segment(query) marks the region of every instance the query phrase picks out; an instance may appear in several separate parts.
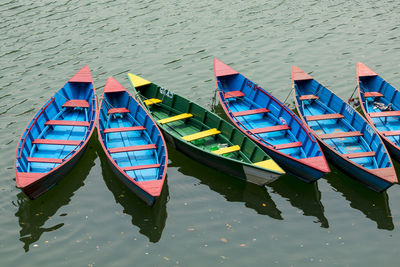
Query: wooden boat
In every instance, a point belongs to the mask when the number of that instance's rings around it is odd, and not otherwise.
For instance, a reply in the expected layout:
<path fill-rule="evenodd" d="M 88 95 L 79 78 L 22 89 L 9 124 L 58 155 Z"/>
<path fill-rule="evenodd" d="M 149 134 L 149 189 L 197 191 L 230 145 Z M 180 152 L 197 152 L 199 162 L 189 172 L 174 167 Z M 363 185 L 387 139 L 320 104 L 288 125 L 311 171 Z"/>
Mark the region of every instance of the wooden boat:
<path fill-rule="evenodd" d="M 357 74 L 358 92 L 361 106 L 366 118 L 372 126 L 380 135 L 392 156 L 398 160 L 400 160 L 400 126 L 399 122 L 400 114 L 400 93 L 390 84 L 372 70 L 362 63 L 357 63 Z"/>
<path fill-rule="evenodd" d="M 275 180 L 285 173 L 266 153 L 259 148 L 249 139 L 239 131 L 215 114 L 192 102 L 180 96 L 157 85 L 132 74 L 127 74 L 130 80 L 137 93 L 138 98 L 146 105 L 149 111 L 160 127 L 167 141 L 175 148 L 181 151 L 190 157 L 211 167 L 236 177 L 258 185 L 265 185 Z"/>
<path fill-rule="evenodd" d="M 327 156 L 337 165 L 357 180 L 374 190 L 378 192 L 382 192 L 398 181 L 396 175 L 392 162 L 386 149 L 382 141 L 379 136 L 363 117 L 347 103 L 341 99 L 302 70 L 294 66 L 292 70 L 292 76 L 295 99 L 297 109 L 303 121 L 310 127 L 314 134 L 320 142 Z"/>
<path fill-rule="evenodd" d="M 118 81 L 111 77 L 107 81 L 105 86 L 99 108 L 99 114 L 97 123 L 99 140 L 107 157 L 108 162 L 116 176 L 132 191 L 140 197 L 144 202 L 150 206 L 154 204 L 155 200 L 160 196 L 165 179 L 168 161 L 167 151 L 164 139 L 158 127 L 151 117 L 146 111 Z"/>
<path fill-rule="evenodd" d="M 234 125 L 259 145 L 263 149 L 286 171 L 306 182 L 311 183 L 322 177 L 326 173 L 330 172 L 329 167 L 318 143 L 309 130 L 293 112 L 265 90 L 219 60 L 214 58 L 214 66 L 216 86 L 219 100 L 225 112 Z"/>
<path fill-rule="evenodd" d="M 15 170 L 17 187 L 22 189 L 24 193 L 32 199 L 35 199 L 55 185 L 61 178 L 65 176 L 81 157 L 94 130 L 97 107 L 97 103 L 94 86 L 88 65 L 79 70 L 71 79 L 44 104 L 32 119 L 24 131 L 16 149 L 15 164 Z"/>

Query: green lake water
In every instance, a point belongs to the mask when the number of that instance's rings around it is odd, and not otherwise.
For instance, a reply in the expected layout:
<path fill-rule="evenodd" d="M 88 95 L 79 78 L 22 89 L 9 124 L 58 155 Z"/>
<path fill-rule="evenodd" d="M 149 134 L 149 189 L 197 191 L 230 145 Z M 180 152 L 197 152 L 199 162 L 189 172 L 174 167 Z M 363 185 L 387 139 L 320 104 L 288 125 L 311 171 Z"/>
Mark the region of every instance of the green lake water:
<path fill-rule="evenodd" d="M 182 95 L 222 115 L 221 106 L 213 105 L 214 85 L 212 60 L 216 56 L 284 101 L 291 88 L 291 66 L 296 64 L 346 100 L 355 88 L 356 62 L 362 61 L 398 88 L 400 81 L 399 4 L 395 1 L 343 1 L 339 0 L 313 1 L 256 0 L 252 1 L 143 1 L 99 0 L 37 1 L 3 0 L 0 4 L 0 147 L 1 154 L 0 171 L 0 266 L 378 266 L 397 266 L 400 249 L 400 186 L 396 184 L 382 194 L 375 193 L 356 182 L 331 165 L 332 173 L 313 184 L 306 184 L 288 175 L 263 188 L 244 183 L 200 164 L 169 147 L 168 175 L 162 197 L 153 208 L 148 207 L 119 182 L 108 165 L 95 135 L 90 142 L 87 150 L 78 164 L 59 184 L 41 198 L 31 202 L 15 185 L 14 156 L 18 140 L 28 122 L 45 101 L 85 64 L 90 65 L 98 96 L 102 91 L 107 78 L 111 75 L 127 88 L 131 89 L 125 73 L 132 72 Z M 400 167 L 396 161 L 396 170 L 400 175 Z M 291 95 L 288 102 L 294 107 Z"/>

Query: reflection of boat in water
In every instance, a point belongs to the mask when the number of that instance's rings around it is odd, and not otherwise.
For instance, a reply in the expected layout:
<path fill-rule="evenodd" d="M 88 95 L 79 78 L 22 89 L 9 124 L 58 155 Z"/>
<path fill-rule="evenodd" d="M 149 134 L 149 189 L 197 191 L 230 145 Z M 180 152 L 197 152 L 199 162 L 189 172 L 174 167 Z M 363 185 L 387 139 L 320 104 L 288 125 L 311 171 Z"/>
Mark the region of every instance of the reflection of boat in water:
<path fill-rule="evenodd" d="M 254 210 L 259 214 L 266 215 L 274 219 L 282 220 L 281 211 L 276 206 L 276 205 L 270 196 L 266 188 L 255 185 L 236 179 L 234 179 L 230 176 L 203 165 L 187 157 L 173 148 L 168 147 L 169 160 L 172 162 L 168 165 L 169 170 L 173 171 L 176 167 L 180 173 L 199 179 L 201 183 L 208 186 L 212 190 L 220 194 L 227 200 L 231 202 L 243 202 L 245 206 Z"/>
<path fill-rule="evenodd" d="M 87 149 L 79 161 L 74 167 L 58 184 L 58 185 L 36 200 L 31 200 L 23 193 L 18 194 L 18 203 L 17 201 L 18 211 L 14 214 L 18 218 L 19 224 L 21 228 L 20 233 L 20 239 L 24 244 L 24 250 L 29 252 L 29 246 L 40 239 L 41 235 L 45 232 L 57 230 L 65 224 L 61 223 L 47 227 L 43 227 L 48 220 L 63 206 L 68 205 L 74 194 L 78 189 L 84 185 L 84 181 L 88 175 L 91 168 L 94 164 L 94 161 L 97 156 L 96 151 L 97 142 L 94 137 L 89 141 Z M 63 214 L 59 216 L 65 216 Z"/>
<path fill-rule="evenodd" d="M 115 179 L 115 175 L 108 164 L 104 153 L 100 152 L 99 154 L 102 171 L 102 175 L 106 185 L 113 195 L 117 204 L 118 202 L 123 208 L 123 212 L 131 216 L 133 224 L 140 228 L 139 232 L 148 237 L 150 242 L 156 243 L 160 240 L 165 224 L 167 216 L 166 205 L 169 195 L 167 179 L 165 179 L 164 185 L 160 195 L 157 199 L 152 207 L 147 205 L 137 196 L 126 187 L 119 179 Z"/>
<path fill-rule="evenodd" d="M 351 179 L 343 178 L 346 175 L 334 167 L 332 167 L 332 173 L 326 176 L 327 181 L 330 185 L 344 196 L 349 202 L 351 207 L 360 211 L 368 218 L 377 223 L 377 228 L 379 229 L 394 230 L 394 225 L 388 201 L 388 196 L 386 192 L 381 193 L 377 193 L 359 185 L 357 182 Z"/>
<path fill-rule="evenodd" d="M 304 183 L 288 175 L 286 175 L 277 181 L 269 186 L 273 188 L 273 191 L 277 193 L 284 198 L 288 199 L 288 200 L 293 207 L 301 209 L 303 211 L 303 215 L 316 217 L 323 228 L 328 228 L 329 226 L 328 220 L 324 214 L 324 208 L 321 202 L 321 194 L 318 188 L 317 183 L 309 184 Z"/>

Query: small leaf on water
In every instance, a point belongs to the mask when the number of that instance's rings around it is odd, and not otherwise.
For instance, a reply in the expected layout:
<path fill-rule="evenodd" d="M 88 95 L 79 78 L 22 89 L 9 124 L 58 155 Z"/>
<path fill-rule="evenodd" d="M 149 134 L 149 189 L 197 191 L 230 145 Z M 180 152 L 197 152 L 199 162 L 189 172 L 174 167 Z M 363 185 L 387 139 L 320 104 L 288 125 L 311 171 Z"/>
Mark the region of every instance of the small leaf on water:
<path fill-rule="evenodd" d="M 265 207 L 267 206 L 266 203 L 262 203 L 262 206 Z"/>
<path fill-rule="evenodd" d="M 244 243 L 240 244 L 240 247 L 246 247 L 246 244 L 242 244 Z"/>
<path fill-rule="evenodd" d="M 221 238 L 220 241 L 224 243 L 227 243 L 228 242 L 226 238 Z"/>
<path fill-rule="evenodd" d="M 189 228 L 186 230 L 191 231 L 195 231 L 195 229 L 193 228 Z"/>
<path fill-rule="evenodd" d="M 169 261 L 169 258 L 167 257 L 163 257 L 164 260 Z"/>

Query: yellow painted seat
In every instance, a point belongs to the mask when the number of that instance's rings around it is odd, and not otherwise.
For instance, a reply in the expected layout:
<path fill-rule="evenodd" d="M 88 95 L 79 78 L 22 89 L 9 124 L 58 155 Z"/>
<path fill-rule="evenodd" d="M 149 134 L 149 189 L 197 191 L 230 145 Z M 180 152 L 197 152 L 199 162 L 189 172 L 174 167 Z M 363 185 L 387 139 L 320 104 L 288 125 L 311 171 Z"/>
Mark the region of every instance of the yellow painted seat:
<path fill-rule="evenodd" d="M 192 117 L 193 117 L 193 115 L 189 113 L 184 113 L 174 116 L 166 118 L 159 120 L 158 119 L 158 123 L 163 124 L 164 124 L 180 120 L 186 119 Z"/>
<path fill-rule="evenodd" d="M 148 106 L 153 104 L 157 104 L 162 102 L 162 100 L 155 98 L 150 98 L 152 99 L 148 99 L 143 102 Z"/>
<path fill-rule="evenodd" d="M 223 155 L 229 153 L 235 152 L 240 150 L 240 146 L 239 145 L 235 145 L 233 146 L 222 148 L 211 152 L 218 155 Z"/>
<path fill-rule="evenodd" d="M 221 133 L 220 131 L 215 128 L 211 129 L 204 131 L 189 135 L 184 136 L 181 138 L 187 141 L 192 141 L 203 138 L 207 137 Z"/>
<path fill-rule="evenodd" d="M 254 163 L 255 166 L 258 166 L 267 169 L 271 170 L 284 174 L 285 172 L 273 159 L 270 159 L 266 160 Z"/>

